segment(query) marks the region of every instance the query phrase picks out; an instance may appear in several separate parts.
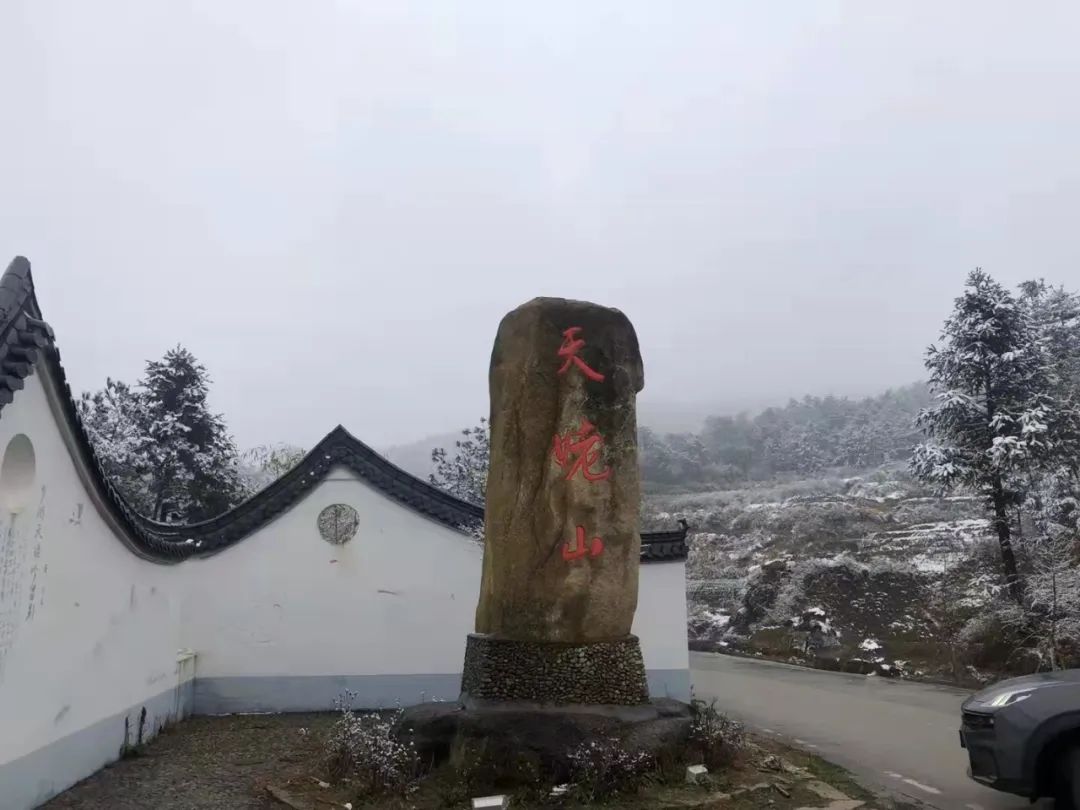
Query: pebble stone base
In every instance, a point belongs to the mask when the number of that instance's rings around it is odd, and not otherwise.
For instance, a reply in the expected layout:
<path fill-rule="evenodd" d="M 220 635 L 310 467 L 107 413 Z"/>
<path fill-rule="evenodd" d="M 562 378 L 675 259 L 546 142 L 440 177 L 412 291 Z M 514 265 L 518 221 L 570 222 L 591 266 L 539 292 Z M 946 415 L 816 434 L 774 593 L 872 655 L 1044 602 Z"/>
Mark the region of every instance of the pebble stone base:
<path fill-rule="evenodd" d="M 473 699 L 515 701 L 562 704 L 641 705 L 649 700 L 644 664 L 639 639 L 632 635 L 618 640 L 577 645 L 509 640 L 481 634 L 470 634 L 467 639 L 462 684 L 462 695 Z"/>

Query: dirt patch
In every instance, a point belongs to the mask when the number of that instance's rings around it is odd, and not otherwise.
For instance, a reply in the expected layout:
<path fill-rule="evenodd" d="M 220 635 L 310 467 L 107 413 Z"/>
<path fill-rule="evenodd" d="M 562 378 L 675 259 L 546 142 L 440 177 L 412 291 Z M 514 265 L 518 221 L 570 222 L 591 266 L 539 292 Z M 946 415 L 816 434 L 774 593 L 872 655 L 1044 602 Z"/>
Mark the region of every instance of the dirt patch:
<path fill-rule="evenodd" d="M 350 802 L 355 810 L 438 810 L 468 806 L 467 797 L 456 796 L 446 775 L 432 777 L 420 791 L 408 798 L 361 802 L 352 796 L 348 783 L 330 784 L 320 778 L 321 740 L 338 715 L 330 713 L 194 718 L 168 730 L 130 756 L 106 768 L 43 806 L 51 810 L 62 808 L 125 810 L 196 810 L 256 810 L 323 810 Z M 666 781 L 660 778 L 641 795 L 619 799 L 604 806 L 629 810 L 665 808 L 727 808 L 746 810 L 767 805 L 775 810 L 802 807 L 825 807 L 829 804 L 813 786 L 826 783 L 851 798 L 864 801 L 866 810 L 900 807 L 866 792 L 845 771 L 809 754 L 769 740 L 754 740 L 739 762 L 724 772 L 712 774 L 706 786 L 682 785 L 681 774 L 668 774 Z M 515 802 L 515 807 L 531 810 L 584 806 L 569 800 L 533 799 Z"/>
<path fill-rule="evenodd" d="M 337 715 L 329 714 L 291 714 L 193 718 L 170 728 L 126 758 L 112 764 L 44 805 L 47 810 L 100 808 L 111 810 L 188 810 L 195 807 L 216 810 L 281 810 L 282 805 L 270 799 L 264 788 L 269 784 L 307 776 L 320 756 L 320 739 Z"/>

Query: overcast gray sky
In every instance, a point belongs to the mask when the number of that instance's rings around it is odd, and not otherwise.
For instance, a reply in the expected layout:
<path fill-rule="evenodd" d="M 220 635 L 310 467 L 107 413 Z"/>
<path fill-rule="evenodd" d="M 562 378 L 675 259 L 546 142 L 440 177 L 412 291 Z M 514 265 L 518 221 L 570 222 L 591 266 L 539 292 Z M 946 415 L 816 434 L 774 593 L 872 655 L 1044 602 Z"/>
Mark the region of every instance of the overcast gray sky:
<path fill-rule="evenodd" d="M 351 3 L 218 0 L 6 0 L 0 7 L 0 257 L 27 254 L 74 388 L 98 387 L 106 375 L 135 380 L 145 360 L 182 341 L 212 370 L 214 407 L 224 412 L 241 446 L 281 439 L 309 445 L 339 422 L 377 447 L 463 426 L 487 411 L 486 370 L 495 327 L 503 313 L 538 294 L 583 298 L 624 309 L 638 329 L 647 371 L 642 409 L 730 407 L 811 393 L 863 394 L 921 377 L 921 351 L 934 339 L 966 272 L 978 264 L 1006 283 L 1037 275 L 1079 287 L 1080 6 L 1073 2 L 543 2 Z"/>

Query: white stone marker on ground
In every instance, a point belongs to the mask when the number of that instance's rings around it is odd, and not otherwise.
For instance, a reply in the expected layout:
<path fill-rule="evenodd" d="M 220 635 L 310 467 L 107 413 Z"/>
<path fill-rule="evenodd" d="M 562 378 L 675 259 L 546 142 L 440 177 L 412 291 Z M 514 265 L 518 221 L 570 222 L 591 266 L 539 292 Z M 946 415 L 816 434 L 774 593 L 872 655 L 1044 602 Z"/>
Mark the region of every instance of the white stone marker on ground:
<path fill-rule="evenodd" d="M 509 797 L 502 795 L 472 798 L 472 806 L 473 810 L 504 810 L 509 807 Z"/>
<path fill-rule="evenodd" d="M 689 784 L 700 784 L 706 780 L 708 776 L 708 769 L 703 765 L 691 765 L 686 768 L 686 782 Z"/>

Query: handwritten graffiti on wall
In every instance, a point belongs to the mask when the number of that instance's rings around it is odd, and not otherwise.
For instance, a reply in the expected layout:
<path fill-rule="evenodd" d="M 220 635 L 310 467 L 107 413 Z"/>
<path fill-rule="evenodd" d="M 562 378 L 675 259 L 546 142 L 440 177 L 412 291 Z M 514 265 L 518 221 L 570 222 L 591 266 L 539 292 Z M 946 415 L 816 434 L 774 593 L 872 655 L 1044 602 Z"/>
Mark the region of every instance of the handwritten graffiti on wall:
<path fill-rule="evenodd" d="M 45 552 L 46 489 L 43 485 L 36 512 L 28 518 L 26 514 L 10 514 L 0 533 L 0 682 L 3 681 L 7 663 L 23 626 L 32 621 L 45 603 L 45 582 L 48 571 Z"/>
<path fill-rule="evenodd" d="M 0 682 L 3 681 L 8 657 L 14 645 L 20 627 L 23 621 L 22 589 L 23 585 L 22 574 L 24 565 L 27 534 L 21 530 L 20 515 L 10 514 L 0 539 Z"/>
<path fill-rule="evenodd" d="M 38 609 L 44 605 L 45 585 L 44 580 L 48 570 L 48 564 L 43 559 L 44 523 L 46 511 L 43 486 L 42 496 L 35 514 L 35 522 L 32 540 L 32 553 L 29 574 L 29 592 L 27 602 L 26 622 L 32 621 Z"/>

